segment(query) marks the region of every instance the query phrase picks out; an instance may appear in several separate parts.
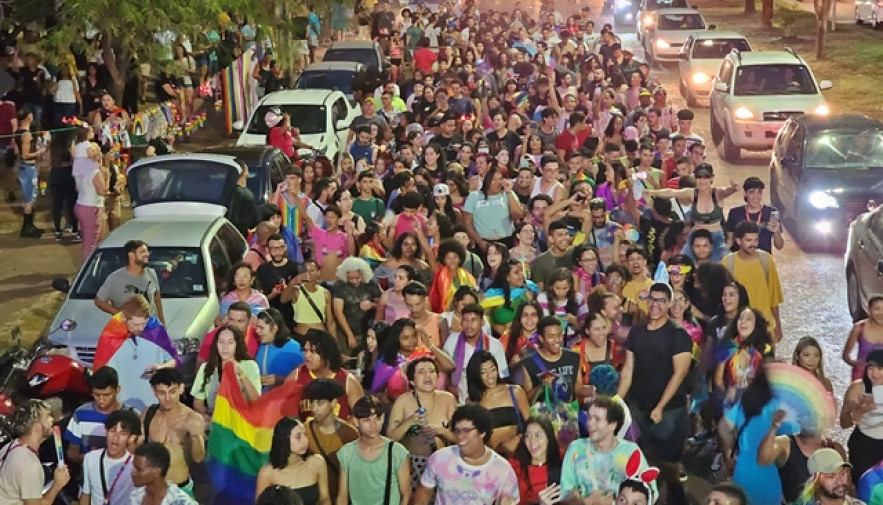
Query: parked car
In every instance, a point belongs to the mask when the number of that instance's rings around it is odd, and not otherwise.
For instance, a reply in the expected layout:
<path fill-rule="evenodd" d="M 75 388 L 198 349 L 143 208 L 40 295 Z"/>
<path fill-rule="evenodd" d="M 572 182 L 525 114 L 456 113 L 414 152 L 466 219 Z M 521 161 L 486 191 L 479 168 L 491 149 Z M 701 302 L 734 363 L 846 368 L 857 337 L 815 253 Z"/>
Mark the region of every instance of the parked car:
<path fill-rule="evenodd" d="M 663 60 L 675 61 L 684 43 L 691 34 L 708 29 L 705 20 L 698 10 L 687 8 L 664 8 L 646 14 L 647 19 L 642 20 L 641 37 L 648 62 L 653 63 Z"/>
<path fill-rule="evenodd" d="M 328 62 L 334 61 L 339 62 L 357 62 L 363 64 L 366 68 L 373 66 L 381 70 L 389 67 L 389 63 L 385 56 L 381 45 L 376 41 L 350 40 L 346 41 L 334 41 L 324 54 L 323 61 Z"/>
<path fill-rule="evenodd" d="M 354 118 L 361 113 L 360 105 L 353 107 L 342 91 L 310 89 L 298 89 L 274 92 L 262 98 L 249 119 L 244 131 L 240 136 L 236 144 L 240 146 L 251 145 L 267 146 L 267 138 L 270 128 L 265 121 L 266 114 L 272 108 L 279 108 L 282 112 L 290 115 L 292 126 L 298 128 L 301 140 L 317 149 L 322 150 L 329 159 L 335 160 L 337 153 L 345 150 L 349 127 Z M 307 149 L 299 151 L 302 158 L 312 153 Z"/>
<path fill-rule="evenodd" d="M 729 161 L 738 161 L 742 149 L 757 151 L 771 149 L 779 131 L 790 117 L 806 114 L 825 116 L 829 114 L 829 107 L 821 92 L 832 87 L 832 82 L 824 80 L 817 84 L 808 64 L 793 50 L 788 49 L 784 51 L 759 51 L 743 52 L 736 49 L 727 55 L 712 83 L 710 98 L 711 133 L 714 144 L 723 143 L 723 157 Z"/>
<path fill-rule="evenodd" d="M 773 147 L 770 166 L 771 199 L 782 214 L 783 222 L 803 246 L 842 246 L 847 235 L 848 224 L 866 210 L 869 201 L 883 202 L 883 123 L 860 115 L 839 115 L 828 117 L 801 115 L 788 120 L 778 134 Z"/>
<path fill-rule="evenodd" d="M 651 13 L 660 9 L 675 8 L 692 8 L 687 0 L 639 0 L 637 3 L 637 11 L 634 18 L 637 38 L 640 42 L 642 35 L 642 26 L 648 22 L 652 22 L 652 17 Z"/>
<path fill-rule="evenodd" d="M 86 366 L 92 366 L 98 337 L 111 317 L 94 306 L 94 298 L 109 274 L 126 264 L 127 258 L 123 248 L 127 240 L 144 240 L 150 248 L 149 266 L 156 271 L 160 284 L 166 328 L 179 350 L 195 348 L 212 326 L 219 310 L 219 296 L 232 265 L 243 258 L 248 247 L 244 238 L 224 216 L 241 169 L 230 156 L 196 153 L 145 158 L 129 167 L 127 180 L 134 205 L 134 217 L 108 235 L 86 260 L 72 283 L 61 277 L 52 281 L 53 288 L 66 293 L 67 297 L 50 327 L 60 327 L 62 321 L 69 319 L 78 322 L 74 330 L 52 335 L 49 340 L 55 345 L 66 347 L 70 356 Z"/>
<path fill-rule="evenodd" d="M 883 293 L 883 206 L 870 202 L 868 211 L 862 214 L 850 224 L 845 257 L 845 270 L 847 285 L 847 301 L 850 314 L 854 321 L 858 321 L 867 317 L 868 301 L 871 295 Z"/>
<path fill-rule="evenodd" d="M 322 89 L 337 90 L 343 92 L 352 103 L 354 99 L 353 94 L 353 80 L 366 70 L 366 66 L 360 62 L 338 61 L 324 61 L 311 64 L 305 68 L 295 81 L 294 89 Z"/>
<path fill-rule="evenodd" d="M 280 149 L 270 146 L 229 146 L 225 147 L 214 147 L 206 149 L 200 152 L 233 157 L 236 161 L 244 163 L 248 166 L 249 172 L 247 187 L 255 197 L 255 204 L 260 205 L 268 202 L 270 196 L 275 191 L 278 184 L 284 180 L 284 174 L 286 169 L 291 166 L 291 161 Z"/>
<path fill-rule="evenodd" d="M 696 106 L 698 98 L 706 98 L 710 95 L 712 77 L 718 72 L 724 59 L 734 48 L 742 52 L 751 51 L 751 46 L 744 36 L 736 32 L 707 30 L 691 34 L 683 45 L 678 55 L 679 60 L 679 87 L 681 94 L 685 99 L 690 107 Z"/>
<path fill-rule="evenodd" d="M 883 4 L 877 0 L 855 0 L 854 17 L 856 24 L 869 23 L 872 28 L 879 29 L 883 23 Z"/>

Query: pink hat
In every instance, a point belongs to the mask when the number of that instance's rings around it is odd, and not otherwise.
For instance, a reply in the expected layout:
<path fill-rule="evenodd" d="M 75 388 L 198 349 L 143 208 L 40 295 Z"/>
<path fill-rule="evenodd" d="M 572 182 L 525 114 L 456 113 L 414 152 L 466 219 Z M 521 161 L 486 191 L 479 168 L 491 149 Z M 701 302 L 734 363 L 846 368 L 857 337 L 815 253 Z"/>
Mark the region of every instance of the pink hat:
<path fill-rule="evenodd" d="M 638 129 L 634 126 L 629 126 L 624 129 L 623 133 L 623 137 L 627 140 L 638 140 Z"/>

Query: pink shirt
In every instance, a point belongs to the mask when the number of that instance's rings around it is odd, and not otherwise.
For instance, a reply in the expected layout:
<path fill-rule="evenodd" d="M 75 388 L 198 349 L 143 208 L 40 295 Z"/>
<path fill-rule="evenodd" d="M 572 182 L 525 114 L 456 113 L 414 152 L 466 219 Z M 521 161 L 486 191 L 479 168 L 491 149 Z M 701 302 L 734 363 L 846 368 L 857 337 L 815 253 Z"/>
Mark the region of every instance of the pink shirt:
<path fill-rule="evenodd" d="M 325 255 L 336 252 L 340 260 L 350 255 L 349 254 L 348 235 L 343 231 L 339 230 L 335 232 L 331 232 L 320 227 L 314 225 L 310 231 L 310 235 L 313 240 L 315 245 L 314 250 L 316 253 L 316 260 L 319 266 L 322 266 Z"/>
<path fill-rule="evenodd" d="M 413 217 L 409 217 L 403 213 L 398 216 L 395 229 L 395 241 L 403 234 L 407 232 L 413 232 L 413 224 L 415 221 L 419 223 L 419 226 L 425 231 L 426 218 L 418 213 Z"/>

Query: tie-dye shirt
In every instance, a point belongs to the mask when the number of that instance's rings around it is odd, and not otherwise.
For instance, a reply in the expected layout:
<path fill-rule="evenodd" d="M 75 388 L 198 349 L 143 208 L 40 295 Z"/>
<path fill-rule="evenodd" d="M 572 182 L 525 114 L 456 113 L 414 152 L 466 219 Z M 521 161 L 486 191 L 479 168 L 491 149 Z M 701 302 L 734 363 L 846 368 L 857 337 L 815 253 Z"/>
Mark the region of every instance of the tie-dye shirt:
<path fill-rule="evenodd" d="M 480 466 L 476 466 L 465 463 L 457 446 L 451 446 L 439 450 L 432 454 L 427 463 L 426 469 L 421 478 L 421 485 L 430 488 L 437 488 L 436 505 L 481 505 L 500 502 L 504 498 L 513 498 L 517 503 L 520 499 L 518 482 L 514 471 L 508 461 L 493 451 L 489 460 Z"/>
<path fill-rule="evenodd" d="M 602 490 L 612 495 L 616 494 L 622 481 L 626 480 L 626 466 L 631 455 L 636 451 L 640 451 L 636 443 L 619 440 L 615 448 L 608 452 L 600 452 L 590 439 L 584 438 L 574 441 L 569 445 L 562 463 L 561 482 L 561 496 L 566 497 L 575 491 L 579 497 L 584 498 L 596 491 Z M 648 466 L 645 457 L 641 454 L 640 470 L 645 470 Z M 651 485 L 656 495 L 656 485 L 654 481 Z"/>

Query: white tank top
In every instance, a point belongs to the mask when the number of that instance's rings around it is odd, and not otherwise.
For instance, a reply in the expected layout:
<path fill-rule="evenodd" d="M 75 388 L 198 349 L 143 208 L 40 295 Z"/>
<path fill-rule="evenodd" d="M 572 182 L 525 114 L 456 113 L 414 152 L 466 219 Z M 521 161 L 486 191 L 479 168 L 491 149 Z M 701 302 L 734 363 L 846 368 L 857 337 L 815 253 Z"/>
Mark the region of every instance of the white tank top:
<path fill-rule="evenodd" d="M 532 198 L 540 194 L 544 194 L 554 199 L 556 191 L 560 184 L 556 181 L 549 189 L 544 192 L 541 190 L 542 178 L 538 178 L 535 182 L 531 194 L 531 198 Z"/>

